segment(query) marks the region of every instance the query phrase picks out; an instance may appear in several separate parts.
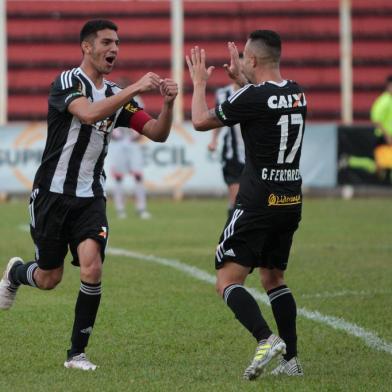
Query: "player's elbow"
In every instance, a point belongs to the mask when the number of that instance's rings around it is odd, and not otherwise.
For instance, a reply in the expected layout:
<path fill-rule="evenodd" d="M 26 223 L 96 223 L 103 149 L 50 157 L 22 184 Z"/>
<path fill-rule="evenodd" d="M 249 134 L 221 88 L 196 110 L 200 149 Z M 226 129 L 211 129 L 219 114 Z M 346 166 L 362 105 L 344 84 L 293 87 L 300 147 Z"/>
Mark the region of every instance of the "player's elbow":
<path fill-rule="evenodd" d="M 168 138 L 168 133 L 164 133 L 166 134 L 159 134 L 155 135 L 153 139 L 151 139 L 155 142 L 164 143 Z"/>
<path fill-rule="evenodd" d="M 162 143 L 166 141 L 169 135 L 170 131 L 170 129 L 166 130 L 166 129 L 159 130 L 155 129 L 154 131 L 147 132 L 143 132 L 143 134 L 151 140 L 155 142 Z"/>
<path fill-rule="evenodd" d="M 88 113 L 85 113 L 77 115 L 78 118 L 82 124 L 91 125 L 98 121 L 98 118 L 92 114 Z"/>
<path fill-rule="evenodd" d="M 210 128 L 206 128 L 205 124 L 203 124 L 203 122 L 195 120 L 196 119 L 192 119 L 192 123 L 195 130 L 198 131 L 205 131 L 209 129 Z"/>

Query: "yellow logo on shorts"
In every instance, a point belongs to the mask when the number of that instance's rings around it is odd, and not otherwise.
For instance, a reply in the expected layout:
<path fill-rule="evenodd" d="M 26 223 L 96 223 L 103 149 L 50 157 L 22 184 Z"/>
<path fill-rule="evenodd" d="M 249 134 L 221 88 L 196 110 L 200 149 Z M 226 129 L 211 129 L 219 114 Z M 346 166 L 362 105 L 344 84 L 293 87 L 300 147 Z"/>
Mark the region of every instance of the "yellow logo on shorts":
<path fill-rule="evenodd" d="M 292 205 L 301 204 L 302 200 L 301 195 L 289 196 L 283 195 L 279 196 L 274 194 L 270 194 L 268 198 L 268 206 L 277 206 Z"/>

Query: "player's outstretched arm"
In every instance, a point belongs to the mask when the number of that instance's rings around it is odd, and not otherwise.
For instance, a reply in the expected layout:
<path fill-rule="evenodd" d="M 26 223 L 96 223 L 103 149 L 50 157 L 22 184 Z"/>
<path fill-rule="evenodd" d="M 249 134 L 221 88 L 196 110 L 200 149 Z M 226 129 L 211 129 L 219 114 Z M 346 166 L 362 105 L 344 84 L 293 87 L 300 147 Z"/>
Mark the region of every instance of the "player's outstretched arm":
<path fill-rule="evenodd" d="M 125 104 L 132 98 L 139 94 L 149 91 L 157 90 L 160 86 L 160 78 L 156 73 L 149 72 L 136 82 L 125 88 L 117 94 L 97 102 L 90 102 L 87 98 L 83 97 L 76 99 L 69 104 L 68 111 L 79 119 L 83 124 L 92 124 L 108 117 Z"/>
<path fill-rule="evenodd" d="M 170 79 L 162 79 L 160 82 L 160 91 L 163 98 L 163 104 L 161 112 L 157 119 L 152 119 L 147 122 L 144 126 L 142 132 L 145 136 L 154 141 L 161 142 L 166 141 L 170 133 L 171 128 L 173 119 L 173 108 L 175 99 L 178 94 L 178 87 L 177 83 Z"/>
<path fill-rule="evenodd" d="M 205 63 L 206 55 L 204 49 L 200 49 L 196 46 L 190 50 L 191 52 L 190 56 L 186 56 L 186 60 L 191 78 L 193 83 L 192 110 L 192 122 L 195 129 L 199 131 L 206 131 L 212 129 L 221 127 L 223 125 L 220 120 L 216 117 L 215 110 L 209 110 L 206 101 L 206 88 L 207 82 L 215 67 L 211 66 L 207 69 Z"/>

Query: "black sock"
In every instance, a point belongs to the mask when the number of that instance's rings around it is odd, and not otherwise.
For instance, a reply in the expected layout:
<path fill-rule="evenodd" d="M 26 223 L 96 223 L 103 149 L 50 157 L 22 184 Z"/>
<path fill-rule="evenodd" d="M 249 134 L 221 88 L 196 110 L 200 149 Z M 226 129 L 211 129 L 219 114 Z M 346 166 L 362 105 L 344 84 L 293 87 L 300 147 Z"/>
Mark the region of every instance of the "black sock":
<path fill-rule="evenodd" d="M 19 263 L 13 266 L 10 271 L 10 278 L 11 284 L 17 287 L 21 284 L 28 285 L 33 287 L 37 287 L 36 283 L 33 276 L 35 269 L 39 267 L 36 262 L 32 260 L 32 262 L 23 263 Z"/>
<path fill-rule="evenodd" d="M 71 341 L 72 345 L 71 349 L 67 351 L 68 358 L 80 353 L 84 353 L 85 347 L 87 346 L 90 335 L 91 335 L 101 298 L 101 283 L 94 284 L 82 282 L 81 283 L 80 289 L 75 308 L 75 318 L 73 328 Z"/>
<path fill-rule="evenodd" d="M 286 354 L 284 355 L 284 359 L 289 360 L 297 355 L 297 344 L 296 321 L 297 310 L 295 300 L 290 290 L 287 286 L 283 285 L 267 292 L 269 297 L 274 317 L 275 318 L 280 337 L 286 342 Z"/>
<path fill-rule="evenodd" d="M 225 288 L 223 296 L 226 303 L 234 313 L 236 317 L 255 338 L 259 342 L 260 340 L 267 339 L 272 333 L 261 313 L 259 306 L 253 297 L 242 285 L 236 284 L 232 284 Z"/>

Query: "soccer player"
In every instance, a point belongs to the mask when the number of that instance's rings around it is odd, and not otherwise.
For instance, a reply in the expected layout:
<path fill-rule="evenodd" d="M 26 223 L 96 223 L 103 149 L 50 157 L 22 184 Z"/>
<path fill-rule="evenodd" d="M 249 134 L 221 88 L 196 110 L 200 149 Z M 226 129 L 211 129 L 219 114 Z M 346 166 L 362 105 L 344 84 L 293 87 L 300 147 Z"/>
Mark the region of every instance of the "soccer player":
<path fill-rule="evenodd" d="M 239 124 L 235 124 L 232 126 L 225 126 L 218 128 L 212 130 L 212 137 L 210 142 L 208 145 L 208 150 L 212 152 L 216 151 L 218 147 L 218 142 L 219 134 L 223 131 L 223 145 L 221 155 L 223 177 L 228 189 L 228 218 L 230 219 L 234 210 L 235 202 L 239 187 L 239 179 L 245 164 L 245 154 L 244 145 Z M 241 86 L 234 82 L 224 87 L 220 88 L 216 91 L 216 105 L 219 106 Z"/>
<path fill-rule="evenodd" d="M 236 317 L 256 339 L 257 347 L 253 360 L 244 372 L 244 379 L 253 380 L 262 374 L 271 360 L 282 353 L 283 357 L 272 374 L 303 375 L 302 369 L 297 356 L 296 305 L 294 298 L 284 279 L 284 272 L 287 266 L 293 237 L 301 218 L 302 197 L 299 164 L 306 113 L 306 100 L 302 89 L 296 82 L 283 79 L 280 72 L 281 39 L 276 32 L 268 30 L 256 30 L 250 34 L 245 46 L 242 67 L 240 67 L 238 52 L 234 43 L 228 42 L 231 60 L 227 68 L 229 75 L 243 86 L 223 103 L 209 111 L 206 102 L 206 85 L 214 67 L 205 68 L 206 52 L 196 46 L 186 58 L 193 84 L 192 121 L 196 130 L 205 131 L 226 125 L 240 124 L 245 145 L 246 158 L 245 167 L 242 173 L 236 207 L 231 220 L 227 221 L 216 250 L 215 265 L 217 272 L 217 290 Z M 273 334 L 253 297 L 243 286 L 248 274 L 259 267 L 261 282 L 269 297 L 280 336 Z"/>
<path fill-rule="evenodd" d="M 135 131 L 118 127 L 113 130 L 113 135 L 110 147 L 111 157 L 112 157 L 110 171 L 114 180 L 113 195 L 114 205 L 119 219 L 125 219 L 127 215 L 125 207 L 125 199 L 123 183 L 124 177 L 129 173 L 134 179 L 134 184 L 135 206 L 136 212 L 139 218 L 144 219 L 150 219 L 151 215 L 147 209 L 147 201 L 146 192 L 143 181 L 143 162 L 142 147 L 140 143 L 141 134 Z"/>
<path fill-rule="evenodd" d="M 164 142 L 169 134 L 172 122 L 173 105 L 178 91 L 177 84 L 169 79 L 161 79 L 157 74 L 149 72 L 135 83 L 123 89 L 103 77 L 112 71 L 119 52 L 119 41 L 116 24 L 108 20 L 90 20 L 82 28 L 80 34 L 80 44 L 83 55 L 80 67 L 62 72 L 52 84 L 48 100 L 48 134 L 41 164 L 36 174 L 29 205 L 31 234 L 35 245 L 35 260 L 25 263 L 18 256 L 10 259 L 0 283 L 0 309 L 9 309 L 14 302 L 17 291 L 22 284 L 45 290 L 53 289 L 62 279 L 65 257 L 69 247 L 73 257 L 72 264 L 80 267 L 80 289 L 76 303 L 70 347 L 64 367 L 95 371 L 96 367 L 86 356 L 85 349 L 92 332 L 101 297 L 101 282 L 102 268 L 109 231 L 106 212 L 104 161 L 113 128 L 117 126 L 132 128 L 156 142 Z M 163 97 L 162 111 L 156 120 L 152 118 L 132 100 L 135 95 L 158 89 Z"/>
<path fill-rule="evenodd" d="M 113 199 L 116 212 L 119 219 L 125 219 L 127 215 L 125 207 L 125 198 L 123 182 L 126 175 L 129 174 L 134 178 L 134 187 L 135 207 L 137 215 L 142 219 L 150 219 L 151 215 L 147 209 L 147 201 L 146 192 L 143 179 L 143 155 L 141 141 L 143 137 L 139 132 L 122 127 L 118 127 L 113 129 L 109 153 L 111 160 L 110 174 L 114 180 L 113 193 Z M 130 84 L 129 79 L 124 76 L 119 78 L 118 83 L 122 87 Z M 141 97 L 133 97 L 140 107 L 144 106 Z"/>

